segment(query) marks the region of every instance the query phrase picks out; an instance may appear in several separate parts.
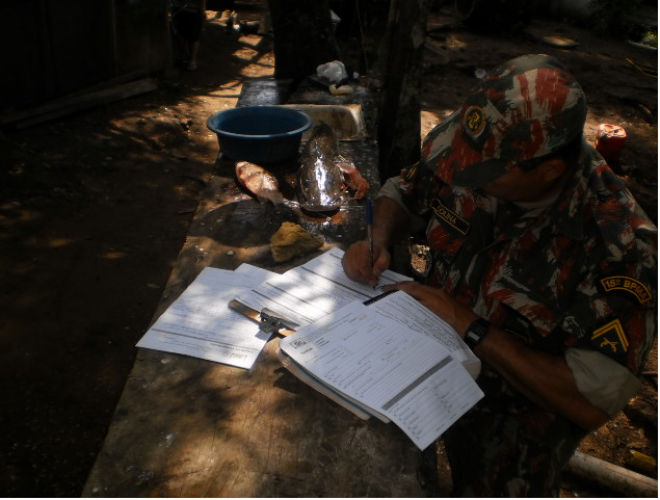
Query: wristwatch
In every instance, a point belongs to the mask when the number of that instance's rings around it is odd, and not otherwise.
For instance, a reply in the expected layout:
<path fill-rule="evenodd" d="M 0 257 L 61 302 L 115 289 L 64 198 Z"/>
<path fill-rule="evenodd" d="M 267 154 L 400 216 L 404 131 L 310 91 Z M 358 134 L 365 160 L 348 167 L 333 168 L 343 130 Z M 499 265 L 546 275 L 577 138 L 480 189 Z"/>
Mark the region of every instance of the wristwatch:
<path fill-rule="evenodd" d="M 483 318 L 479 318 L 471 323 L 467 330 L 465 335 L 464 340 L 469 347 L 473 350 L 487 335 L 490 329 L 490 324 L 487 320 Z"/>

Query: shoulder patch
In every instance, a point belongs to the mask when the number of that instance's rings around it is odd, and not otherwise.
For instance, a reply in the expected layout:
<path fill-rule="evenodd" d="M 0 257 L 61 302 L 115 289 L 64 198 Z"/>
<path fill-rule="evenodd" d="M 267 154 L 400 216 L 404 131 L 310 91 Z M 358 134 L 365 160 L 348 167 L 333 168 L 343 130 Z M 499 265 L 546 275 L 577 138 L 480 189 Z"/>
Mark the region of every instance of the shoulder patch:
<path fill-rule="evenodd" d="M 486 121 L 483 109 L 477 106 L 471 106 L 466 112 L 464 116 L 464 125 L 466 130 L 474 137 L 479 136 L 484 129 Z"/>
<path fill-rule="evenodd" d="M 598 350 L 610 356 L 617 357 L 623 355 L 627 352 L 629 344 L 627 336 L 619 319 L 617 318 L 597 329 L 593 331 L 591 338 L 592 345 Z"/>
<path fill-rule="evenodd" d="M 470 228 L 470 223 L 466 220 L 458 216 L 457 214 L 446 207 L 435 197 L 431 202 L 430 206 L 438 220 L 444 225 L 448 225 L 463 235 L 467 235 Z"/>
<path fill-rule="evenodd" d="M 650 289 L 643 283 L 636 279 L 621 275 L 615 275 L 601 278 L 599 282 L 602 288 L 605 293 L 620 292 L 628 293 L 634 296 L 640 304 L 644 304 L 648 302 L 652 299 L 652 295 Z"/>

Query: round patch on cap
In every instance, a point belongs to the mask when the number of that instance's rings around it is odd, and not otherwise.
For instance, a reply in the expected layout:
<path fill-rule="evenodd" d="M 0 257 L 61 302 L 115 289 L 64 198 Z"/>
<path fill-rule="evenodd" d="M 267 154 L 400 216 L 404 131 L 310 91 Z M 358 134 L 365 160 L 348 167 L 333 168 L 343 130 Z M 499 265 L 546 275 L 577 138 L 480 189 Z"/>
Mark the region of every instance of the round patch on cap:
<path fill-rule="evenodd" d="M 484 113 L 482 108 L 476 106 L 472 106 L 466 111 L 464 120 L 465 128 L 473 137 L 479 136 L 484 129 L 486 121 Z"/>

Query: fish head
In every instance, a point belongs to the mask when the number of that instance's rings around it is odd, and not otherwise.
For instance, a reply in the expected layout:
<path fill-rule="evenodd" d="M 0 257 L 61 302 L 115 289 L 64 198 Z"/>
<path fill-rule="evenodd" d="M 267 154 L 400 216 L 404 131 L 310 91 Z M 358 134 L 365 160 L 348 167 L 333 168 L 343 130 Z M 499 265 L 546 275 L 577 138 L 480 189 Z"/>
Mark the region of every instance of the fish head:
<path fill-rule="evenodd" d="M 305 146 L 303 156 L 308 157 L 317 157 L 321 156 L 328 157 L 333 157 L 338 155 L 338 142 L 336 134 L 332 128 L 324 122 L 320 122 L 313 130 L 312 134 Z"/>

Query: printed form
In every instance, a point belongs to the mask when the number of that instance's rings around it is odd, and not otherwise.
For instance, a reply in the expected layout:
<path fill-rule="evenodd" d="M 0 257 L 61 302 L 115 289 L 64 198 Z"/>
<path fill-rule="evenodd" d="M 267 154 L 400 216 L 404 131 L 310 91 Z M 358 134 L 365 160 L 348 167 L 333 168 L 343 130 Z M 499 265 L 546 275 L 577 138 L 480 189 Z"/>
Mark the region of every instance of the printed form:
<path fill-rule="evenodd" d="M 280 349 L 318 379 L 375 412 L 383 414 L 398 425 L 422 451 L 432 443 L 484 395 L 462 364 L 453 358 L 449 350 L 438 341 L 421 332 L 408 328 L 358 301 L 350 304 L 301 329 L 294 334 L 280 341 Z"/>
<path fill-rule="evenodd" d="M 414 298 L 404 292 L 399 291 L 393 294 L 387 295 L 373 302 L 370 307 L 376 309 L 379 313 L 412 329 L 421 332 L 440 343 L 448 349 L 453 358 L 462 363 L 475 380 L 481 371 L 481 362 L 454 329 L 438 316 Z"/>
<path fill-rule="evenodd" d="M 346 276 L 341 263 L 344 251 L 335 247 L 304 264 L 266 281 L 255 289 L 242 293 L 237 297 L 239 301 L 256 310 L 267 308 L 301 326 L 307 325 L 356 300 L 363 302 L 382 293 L 381 286 L 401 281 L 410 281 L 412 278 L 388 270 L 382 273 L 378 288 L 356 282 Z"/>
<path fill-rule="evenodd" d="M 190 356 L 247 369 L 251 368 L 271 335 L 261 332 L 255 322 L 228 308 L 228 302 L 241 292 L 256 287 L 265 280 L 280 275 L 248 264 L 243 264 L 235 271 L 206 267 L 191 284 L 156 321 L 139 341 L 137 347 L 147 348 Z"/>

